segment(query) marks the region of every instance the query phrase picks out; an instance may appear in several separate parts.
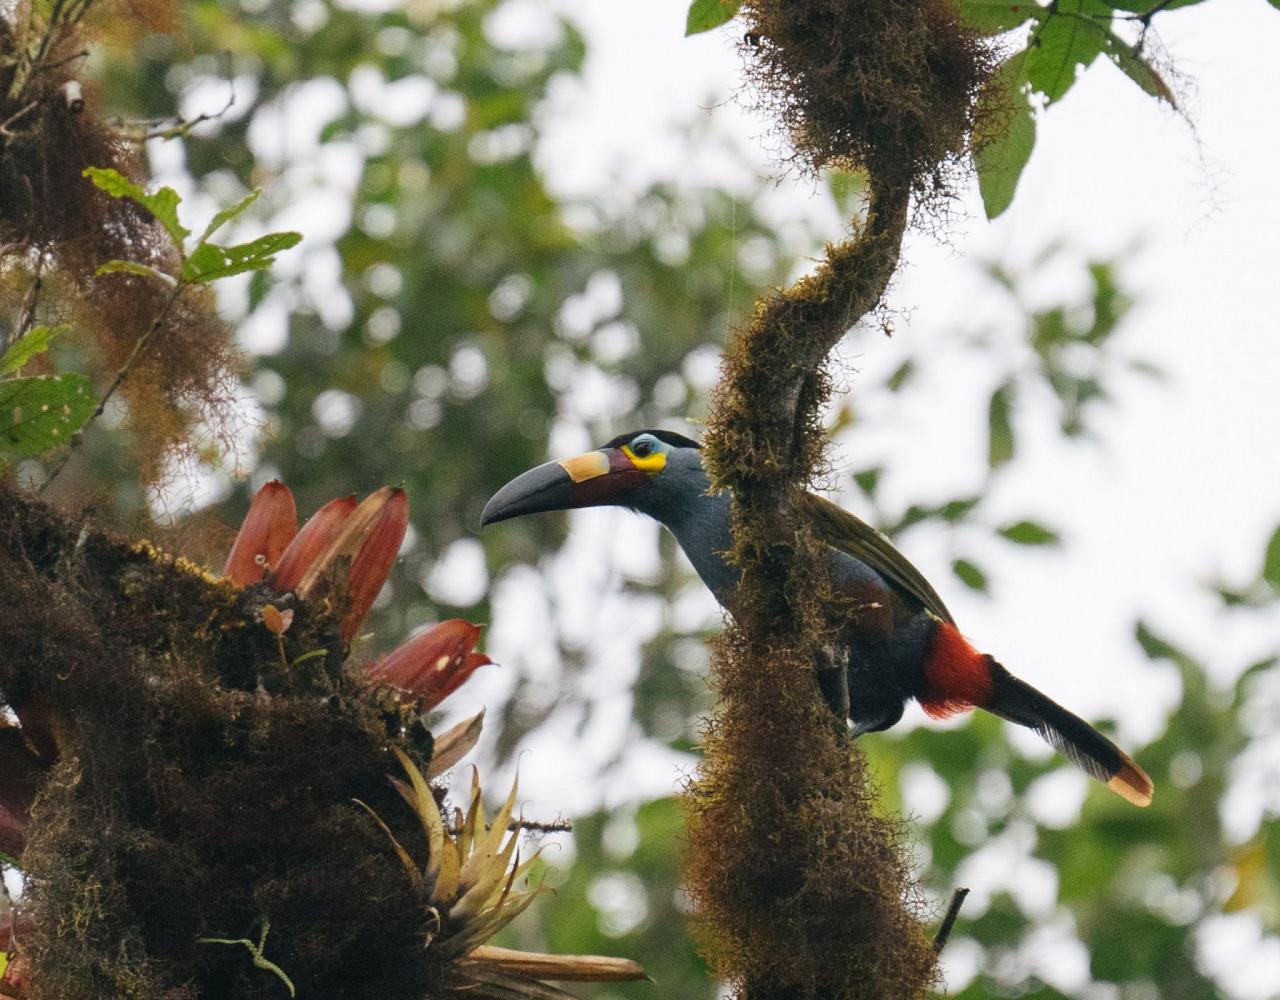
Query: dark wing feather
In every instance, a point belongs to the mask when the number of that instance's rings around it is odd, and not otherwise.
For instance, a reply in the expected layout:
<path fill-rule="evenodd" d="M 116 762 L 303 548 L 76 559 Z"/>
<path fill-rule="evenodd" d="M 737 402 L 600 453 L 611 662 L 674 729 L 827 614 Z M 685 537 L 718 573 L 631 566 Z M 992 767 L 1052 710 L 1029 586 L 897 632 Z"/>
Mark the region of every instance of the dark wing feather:
<path fill-rule="evenodd" d="M 954 624 L 954 619 L 938 594 L 921 573 L 894 545 L 886 536 L 853 514 L 820 496 L 806 492 L 801 499 L 801 509 L 810 519 L 818 536 L 831 546 L 861 561 L 875 571 L 897 590 L 915 600 L 943 621 Z"/>

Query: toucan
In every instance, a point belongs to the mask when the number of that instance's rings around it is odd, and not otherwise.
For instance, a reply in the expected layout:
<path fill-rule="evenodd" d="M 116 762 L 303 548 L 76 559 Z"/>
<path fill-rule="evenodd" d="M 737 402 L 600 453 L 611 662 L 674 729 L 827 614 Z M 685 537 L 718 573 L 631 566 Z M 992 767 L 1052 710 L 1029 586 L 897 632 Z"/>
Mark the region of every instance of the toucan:
<path fill-rule="evenodd" d="M 844 634 L 842 696 L 837 702 L 824 684 L 822 693 L 851 720 L 853 736 L 889 728 L 901 719 L 906 701 L 915 698 L 931 718 L 944 718 L 976 707 L 1031 729 L 1092 776 L 1137 807 L 1152 802 L 1153 783 L 1141 767 L 1098 730 L 1004 668 L 993 657 L 979 652 L 963 637 L 937 591 L 887 537 L 861 519 L 816 494 L 801 496 L 801 511 L 827 546 L 834 593 L 850 599 L 849 625 Z M 512 479 L 489 500 L 482 513 L 481 526 L 535 513 L 598 506 L 622 506 L 652 517 L 668 528 L 718 602 L 732 615 L 739 572 L 724 556 L 732 546 L 730 493 L 712 490 L 697 441 L 672 431 L 650 429 L 620 435 L 595 451 L 538 466 Z"/>

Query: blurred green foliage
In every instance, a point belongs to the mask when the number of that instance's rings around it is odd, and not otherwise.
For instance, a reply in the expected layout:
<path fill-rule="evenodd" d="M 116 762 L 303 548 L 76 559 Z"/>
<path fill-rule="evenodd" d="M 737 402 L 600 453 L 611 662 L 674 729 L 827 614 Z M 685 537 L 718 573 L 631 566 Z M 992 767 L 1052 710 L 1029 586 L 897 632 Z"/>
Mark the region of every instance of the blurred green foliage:
<path fill-rule="evenodd" d="M 239 242 L 282 227 L 304 230 L 305 242 L 273 271 L 228 279 L 221 306 L 242 331 L 249 362 L 244 388 L 266 431 L 219 511 L 228 524 L 240 520 L 252 485 L 279 474 L 309 513 L 334 496 L 404 483 L 412 500 L 414 536 L 372 623 L 384 647 L 422 623 L 456 615 L 489 622 L 497 583 L 523 574 L 551 595 L 565 521 L 521 520 L 484 535 L 473 590 L 434 586 L 432 571 L 474 536 L 482 502 L 510 476 L 563 450 L 702 412 L 717 345 L 763 289 L 782 280 L 792 263 L 782 236 L 763 222 L 752 198 L 665 184 L 607 204 L 558 200 L 536 158 L 549 88 L 582 72 L 586 42 L 570 23 L 543 11 L 540 30 L 518 44 L 500 40 L 495 0 L 456 4 L 409 0 L 402 5 L 202 0 L 185 5 L 187 36 L 144 35 L 133 50 L 112 52 L 103 69 L 109 101 L 129 116 L 157 121 L 156 162 L 189 179 L 188 204 L 227 205 L 261 187 L 265 193 L 228 227 Z M 1245 914 L 1269 935 L 1280 929 L 1280 837 L 1274 740 L 1267 725 L 1280 701 L 1274 655 L 1240 668 L 1227 688 L 1208 683 L 1204 665 L 1144 624 L 1134 634 L 1158 670 L 1175 670 L 1183 693 L 1163 736 L 1138 754 L 1159 788 L 1153 808 L 1139 812 L 1064 770 L 1057 758 L 1026 758 L 993 718 L 866 739 L 889 808 L 914 810 L 923 882 L 941 904 L 956 882 L 993 863 L 1010 874 L 996 889 L 970 896 L 948 948 L 965 975 L 958 996 L 1211 998 L 1224 993 L 1196 959 L 1197 933 L 1223 914 Z M 1021 470 L 1017 414 L 1024 396 L 1048 389 L 1065 439 L 1087 439 L 1091 414 L 1140 363 L 1124 358 L 1114 339 L 1130 304 L 1109 262 L 1090 264 L 1086 299 L 1033 309 L 1020 296 L 1020 282 L 1057 251 L 1017 272 L 991 265 L 988 275 L 1025 317 L 1012 354 L 985 333 L 916 330 L 917 352 L 879 382 L 864 380 L 831 419 L 833 434 L 858 434 L 857 399 L 920 393 L 931 338 L 961 334 L 991 372 L 980 490 L 888 508 L 880 499 L 884 465 L 854 469 L 852 480 L 885 531 L 901 535 L 926 522 L 973 540 L 951 567 L 962 585 L 985 591 L 991 547 L 1058 545 L 1054 526 L 987 513 L 991 486 Z M 563 951 L 625 954 L 644 962 L 657 982 L 582 991 L 594 997 L 712 997 L 716 993 L 686 936 L 678 884 L 680 821 L 676 800 L 576 818 L 571 857 L 557 895 L 508 932 L 507 943 Z M 633 737 L 691 752 L 708 694 L 699 670 L 706 615 L 663 613 L 648 634 L 632 699 Z M 509 662 L 511 686 L 486 735 L 503 757 L 569 700 L 588 657 L 549 599 L 542 625 L 559 658 L 553 682 Z M 1275 615 L 1280 609 L 1280 528 L 1254 581 L 1215 585 L 1226 614 Z M 1124 58 L 1101 42 L 1082 56 L 1075 41 L 1038 54 L 1062 65 L 1025 71 L 1051 100 L 1099 53 Z M 682 600 L 689 580 L 664 537 L 659 571 L 625 578 L 632 599 Z M 963 6 L 997 31 L 1034 17 L 1044 30 L 1068 23 L 1068 10 L 972 0 Z M 1265 805 L 1242 843 L 1223 831 L 1222 803 L 1244 782 Z M 1077 955 L 1083 944 L 1089 982 L 1062 993 L 1052 985 L 1055 954 Z M 120 443 L 97 443 L 101 474 L 118 464 Z M 227 113 L 189 128 L 170 118 L 216 112 L 235 93 Z M 121 514 L 142 500 L 121 474 Z M 1048 887 L 1037 896 L 1019 890 L 1023 871 Z M 223 456 L 209 455 L 212 481 L 226 481 Z"/>

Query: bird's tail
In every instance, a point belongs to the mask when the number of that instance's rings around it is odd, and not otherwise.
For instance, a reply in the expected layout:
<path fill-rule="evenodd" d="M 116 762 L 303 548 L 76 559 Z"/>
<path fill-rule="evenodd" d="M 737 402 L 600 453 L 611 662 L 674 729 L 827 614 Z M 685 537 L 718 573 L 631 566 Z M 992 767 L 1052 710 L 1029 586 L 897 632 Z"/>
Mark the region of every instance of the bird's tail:
<path fill-rule="evenodd" d="M 989 658 L 992 683 L 990 697 L 981 707 L 1006 720 L 1031 728 L 1058 750 L 1088 773 L 1134 805 L 1145 807 L 1152 802 L 1154 785 L 1142 768 L 1099 731 L 1028 684 L 1015 677 L 997 662 Z"/>

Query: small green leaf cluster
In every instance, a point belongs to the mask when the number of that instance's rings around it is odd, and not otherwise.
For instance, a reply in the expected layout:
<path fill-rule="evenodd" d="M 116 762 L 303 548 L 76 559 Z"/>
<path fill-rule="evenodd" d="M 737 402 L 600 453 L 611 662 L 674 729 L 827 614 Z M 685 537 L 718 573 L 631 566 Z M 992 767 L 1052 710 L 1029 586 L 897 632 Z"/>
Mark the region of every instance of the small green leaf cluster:
<path fill-rule="evenodd" d="M 1242 585 L 1233 585 L 1222 582 L 1212 583 L 1211 588 L 1227 608 L 1261 608 L 1280 601 L 1280 525 L 1276 525 L 1269 537 L 1256 577 Z"/>
<path fill-rule="evenodd" d="M 302 238 L 297 232 L 273 232 L 239 245 L 221 246 L 210 239 L 223 226 L 242 215 L 260 195 L 257 189 L 228 209 L 216 213 L 188 255 L 183 244 L 191 232 L 178 219 L 180 196 L 168 186 L 149 192 L 114 169 L 90 167 L 83 172 L 98 189 L 111 196 L 130 200 L 152 215 L 170 236 L 182 262 L 176 276 L 139 260 L 112 259 L 96 267 L 96 275 L 127 274 L 156 280 L 173 289 L 170 305 L 186 286 L 206 284 L 231 275 L 270 268 L 279 253 L 296 245 Z M 18 336 L 0 355 L 0 461 L 6 454 L 31 458 L 70 441 L 101 409 L 127 373 L 128 365 L 100 402 L 95 398 L 89 377 L 74 373 L 20 377 L 16 373 L 34 358 L 46 352 L 59 330 L 39 325 Z M 135 354 L 159 325 L 163 311 L 135 347 Z"/>
<path fill-rule="evenodd" d="M 18 339 L 0 357 L 0 462 L 5 456 L 32 457 L 68 441 L 93 412 L 95 401 L 88 378 L 79 374 L 45 375 L 21 377 L 17 373 L 29 362 L 46 351 L 59 331 L 55 328 L 40 326 L 32 329 Z"/>
<path fill-rule="evenodd" d="M 129 260 L 111 260 L 98 267 L 97 274 L 124 273 L 153 278 L 173 287 L 183 284 L 203 284 L 242 273 L 265 270 L 273 265 L 277 254 L 298 244 L 302 234 L 290 231 L 274 232 L 245 243 L 227 247 L 212 242 L 211 237 L 225 225 L 241 216 L 259 198 L 260 190 L 256 189 L 234 205 L 217 213 L 201 235 L 190 253 L 186 253 L 184 244 L 191 231 L 180 223 L 177 211 L 181 198 L 174 189 L 164 186 L 151 194 L 113 169 L 89 167 L 83 172 L 99 189 L 114 197 L 129 199 L 150 212 L 169 234 L 180 254 L 182 263 L 177 277 L 148 264 Z"/>
<path fill-rule="evenodd" d="M 1011 203 L 1019 178 L 1034 148 L 1037 117 L 1033 94 L 1044 109 L 1065 97 L 1080 73 L 1103 55 L 1146 93 L 1176 109 L 1177 103 L 1172 90 L 1144 53 L 1143 35 L 1133 44 L 1115 32 L 1117 21 L 1141 23 L 1144 32 L 1155 13 L 1199 3 L 1203 0 L 1054 0 L 1046 5 L 1006 0 L 959 0 L 958 6 L 971 27 L 984 34 L 995 35 L 1031 26 L 1025 45 L 1005 58 L 980 98 L 980 120 L 991 123 L 986 135 L 976 136 L 974 153 L 982 199 L 988 219 L 1001 215 Z"/>

